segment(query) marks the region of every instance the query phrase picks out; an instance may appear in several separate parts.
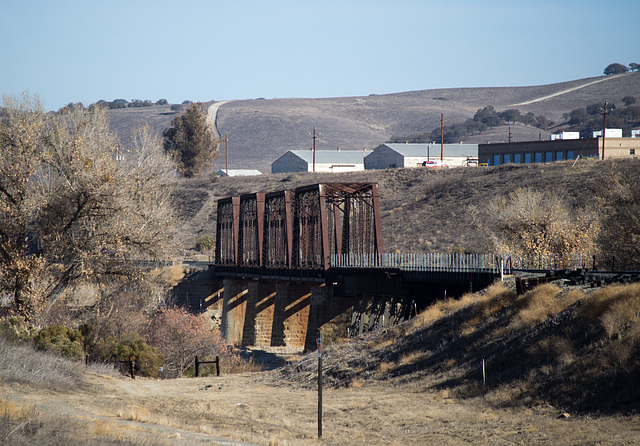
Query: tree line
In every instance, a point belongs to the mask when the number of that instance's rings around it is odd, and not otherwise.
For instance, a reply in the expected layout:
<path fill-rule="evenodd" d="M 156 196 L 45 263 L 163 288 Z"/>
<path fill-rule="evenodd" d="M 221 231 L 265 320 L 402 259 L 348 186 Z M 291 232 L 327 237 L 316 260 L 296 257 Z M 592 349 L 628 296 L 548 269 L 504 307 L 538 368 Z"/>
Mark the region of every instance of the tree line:
<path fill-rule="evenodd" d="M 85 107 L 85 105 L 81 102 L 70 102 L 57 111 L 71 110 L 75 108 L 85 109 L 84 108 L 92 109 L 95 107 L 99 107 L 107 109 L 138 108 L 169 105 L 168 100 L 163 98 L 154 102 L 150 100 L 133 99 L 130 101 L 120 98 L 109 101 L 101 99 Z M 193 102 L 189 100 L 185 100 L 180 104 L 173 104 L 171 110 L 176 111 L 181 110 L 183 106 L 187 106 Z"/>
<path fill-rule="evenodd" d="M 226 358 L 229 368 L 244 369 L 244 361 L 227 349 L 219 333 L 211 329 L 206 319 L 175 308 L 168 292 L 167 278 L 162 270 L 147 271 L 146 264 L 171 257 L 175 250 L 176 218 L 171 197 L 177 174 L 194 175 L 211 170 L 210 160 L 215 152 L 210 128 L 206 124 L 206 109 L 203 104 L 191 104 L 184 114 L 176 116 L 165 139 L 145 126 L 134 130 L 129 152 L 123 149 L 111 129 L 105 107 L 66 107 L 55 113 L 47 113 L 37 97 L 25 93 L 17 97 L 5 95 L 0 110 L 0 338 L 33 343 L 38 348 L 77 358 L 87 353 L 97 360 L 109 360 L 112 356 L 133 357 L 146 374 L 156 376 L 161 363 L 173 377 L 185 373 L 195 355 L 211 355 Z M 208 153 L 198 154 L 195 146 Z"/>
<path fill-rule="evenodd" d="M 604 107 L 604 102 L 602 103 L 594 103 L 582 108 L 575 109 L 570 112 L 563 115 L 563 118 L 571 131 L 580 131 L 582 137 L 591 137 L 594 131 L 602 130 Z M 640 126 L 640 106 L 635 105 L 637 101 L 635 97 L 629 95 L 622 98 L 623 107 L 617 107 L 615 103 L 607 103 L 606 115 L 606 124 L 608 128 L 621 128 L 625 133 Z"/>
<path fill-rule="evenodd" d="M 618 63 L 613 63 L 608 65 L 604 70 L 604 75 L 622 74 L 627 72 L 632 71 L 640 70 L 640 65 L 632 62 L 628 67 L 622 64 Z"/>
<path fill-rule="evenodd" d="M 416 136 L 402 137 L 393 137 L 389 142 L 396 143 L 401 142 L 422 143 L 428 143 L 442 140 L 446 143 L 456 143 L 471 135 L 479 134 L 489 129 L 500 126 L 510 124 L 514 124 L 518 122 L 528 126 L 533 126 L 543 130 L 547 130 L 556 123 L 541 115 L 536 116 L 533 112 L 529 112 L 523 115 L 518 109 L 509 109 L 502 111 L 498 111 L 492 106 L 486 106 L 475 113 L 473 118 L 461 123 L 456 123 L 436 128 L 431 131 Z"/>

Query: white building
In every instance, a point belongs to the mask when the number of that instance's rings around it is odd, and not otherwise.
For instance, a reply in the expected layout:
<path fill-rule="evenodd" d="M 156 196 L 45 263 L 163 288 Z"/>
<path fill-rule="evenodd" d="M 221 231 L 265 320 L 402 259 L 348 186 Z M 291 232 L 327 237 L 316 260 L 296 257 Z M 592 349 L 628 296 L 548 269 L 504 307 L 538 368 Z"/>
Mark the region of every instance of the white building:
<path fill-rule="evenodd" d="M 467 165 L 471 163 L 477 163 L 478 155 L 478 144 L 444 144 L 441 151 L 441 144 L 403 144 L 387 143 L 379 146 L 371 153 L 365 157 L 364 165 L 366 169 L 382 169 L 408 167 L 421 167 L 426 160 L 440 161 L 442 156 L 442 161 L 450 167 L 461 166 Z"/>
<path fill-rule="evenodd" d="M 631 137 L 634 138 L 640 138 L 640 129 L 632 129 L 631 132 Z"/>
<path fill-rule="evenodd" d="M 315 167 L 314 164 L 314 150 L 292 150 L 287 152 L 271 164 L 272 173 L 297 172 L 335 172 L 360 171 L 364 170 L 364 156 L 365 152 L 360 150 L 315 150 Z"/>
<path fill-rule="evenodd" d="M 251 176 L 262 175 L 261 171 L 254 169 L 228 169 L 228 177 L 237 176 Z M 226 169 L 219 169 L 217 172 L 218 175 L 222 177 L 226 177 L 227 173 Z"/>
<path fill-rule="evenodd" d="M 605 138 L 611 137 L 616 138 L 622 138 L 622 129 L 614 129 L 606 128 L 605 131 Z M 602 130 L 593 132 L 593 138 L 600 137 L 602 137 Z"/>
<path fill-rule="evenodd" d="M 580 139 L 580 133 L 576 132 L 562 131 L 562 132 L 551 134 L 550 137 L 551 140 L 565 140 L 576 139 Z"/>

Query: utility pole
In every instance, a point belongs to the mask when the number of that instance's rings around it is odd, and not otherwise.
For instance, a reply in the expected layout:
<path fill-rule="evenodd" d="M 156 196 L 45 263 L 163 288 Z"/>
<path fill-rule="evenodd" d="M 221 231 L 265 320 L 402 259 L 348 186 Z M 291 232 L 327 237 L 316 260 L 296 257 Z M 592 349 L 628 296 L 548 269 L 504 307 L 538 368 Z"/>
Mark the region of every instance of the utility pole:
<path fill-rule="evenodd" d="M 314 126 L 312 135 L 313 143 L 312 149 L 313 153 L 313 172 L 315 172 L 316 160 L 316 139 L 317 135 L 316 133 L 316 129 Z"/>
<path fill-rule="evenodd" d="M 225 140 L 226 158 L 226 174 L 227 178 L 229 176 L 228 161 L 228 141 L 229 139 L 227 134 L 225 132 Z"/>
<path fill-rule="evenodd" d="M 512 139 L 511 128 L 509 124 L 508 142 L 511 143 Z"/>
<path fill-rule="evenodd" d="M 444 120 L 443 117 L 443 113 L 441 113 L 441 163 L 443 163 L 443 124 Z"/>
<path fill-rule="evenodd" d="M 604 106 L 602 110 L 603 120 L 602 141 L 602 159 L 606 158 L 605 157 L 605 144 L 606 124 L 606 116 L 609 112 L 607 110 L 607 103 L 605 100 L 604 105 Z"/>

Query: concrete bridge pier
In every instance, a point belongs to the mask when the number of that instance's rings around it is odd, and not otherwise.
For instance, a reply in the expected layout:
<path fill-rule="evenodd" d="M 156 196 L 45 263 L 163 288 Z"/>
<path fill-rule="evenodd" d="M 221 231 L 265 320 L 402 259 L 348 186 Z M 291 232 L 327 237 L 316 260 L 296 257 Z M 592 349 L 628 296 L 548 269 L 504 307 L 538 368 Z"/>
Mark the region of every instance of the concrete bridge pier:
<path fill-rule="evenodd" d="M 286 347 L 297 350 L 303 350 L 307 336 L 311 297 L 313 285 L 307 282 L 281 282 L 276 285 L 276 292 L 274 310 L 274 315 L 272 323 L 271 346 L 275 347 L 278 346 Z"/>
<path fill-rule="evenodd" d="M 246 315 L 248 288 L 248 280 L 244 279 L 224 279 L 223 303 L 222 307 L 221 326 L 221 332 L 227 343 L 231 345 L 241 345 L 244 331 L 244 323 Z"/>
<path fill-rule="evenodd" d="M 267 347 L 271 346 L 272 331 L 275 308 L 276 294 L 276 285 L 274 281 L 266 280 L 253 280 L 248 282 L 248 290 L 242 342 L 242 346 L 250 346 Z"/>

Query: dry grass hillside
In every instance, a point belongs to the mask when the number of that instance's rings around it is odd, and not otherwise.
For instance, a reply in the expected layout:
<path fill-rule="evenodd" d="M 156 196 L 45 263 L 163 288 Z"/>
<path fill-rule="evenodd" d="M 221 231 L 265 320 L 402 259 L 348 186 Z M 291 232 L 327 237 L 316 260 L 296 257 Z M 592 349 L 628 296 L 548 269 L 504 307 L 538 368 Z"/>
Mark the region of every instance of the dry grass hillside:
<path fill-rule="evenodd" d="M 206 377 L 159 380 L 118 376 L 103 367 L 89 367 L 0 341 L 0 443 L 14 445 L 139 445 L 209 444 L 310 445 L 468 445 L 636 445 L 640 441 L 639 390 L 636 377 L 640 371 L 640 284 L 619 285 L 593 290 L 568 287 L 563 281 L 543 285 L 519 296 L 509 281 L 491 286 L 483 292 L 438 302 L 403 324 L 325 347 L 323 357 L 323 439 L 317 440 L 317 356 L 315 351 L 291 361 L 287 366 L 270 371 Z"/>
<path fill-rule="evenodd" d="M 478 109 L 491 105 L 499 111 L 515 107 L 523 114 L 531 111 L 536 115 L 543 115 L 559 124 L 563 122 L 562 115 L 574 109 L 605 101 L 619 103 L 624 96 L 640 97 L 640 71 L 617 76 L 602 76 L 548 85 L 492 88 L 459 88 L 426 90 L 359 97 L 309 99 L 300 98 L 228 101 L 219 108 L 216 125 L 220 135 L 229 134 L 229 159 L 231 168 L 256 168 L 270 173 L 270 164 L 288 150 L 310 148 L 312 144 L 310 133 L 315 126 L 320 135 L 317 140 L 317 149 L 372 149 L 396 136 L 410 136 L 429 132 L 440 125 L 440 113 L 444 114 L 445 125 L 459 123 L 473 116 Z M 124 145 L 127 145 L 131 127 L 147 121 L 160 132 L 168 126 L 173 114 L 168 106 L 136 109 L 119 109 L 110 111 L 112 122 Z M 512 138 L 517 141 L 547 139 L 549 132 L 522 125 L 513 125 Z M 508 141 L 508 128 L 504 126 L 466 138 L 468 143 Z"/>
<path fill-rule="evenodd" d="M 180 183 L 175 192 L 176 203 L 183 222 L 178 243 L 184 253 L 194 249 L 196 240 L 204 235 L 215 235 L 216 201 L 221 198 L 246 193 L 275 191 L 324 182 L 375 182 L 379 184 L 384 251 L 389 252 L 450 252 L 457 247 L 469 252 L 483 252 L 482 235 L 478 233 L 471 216 L 471 207 L 478 207 L 519 187 L 529 187 L 561 195 L 577 205 L 593 202 L 599 184 L 608 167 L 621 161 L 609 161 L 582 160 L 576 163 L 568 162 L 542 164 L 457 168 L 436 171 L 421 169 L 394 169 L 336 174 L 304 173 L 188 180 Z"/>

